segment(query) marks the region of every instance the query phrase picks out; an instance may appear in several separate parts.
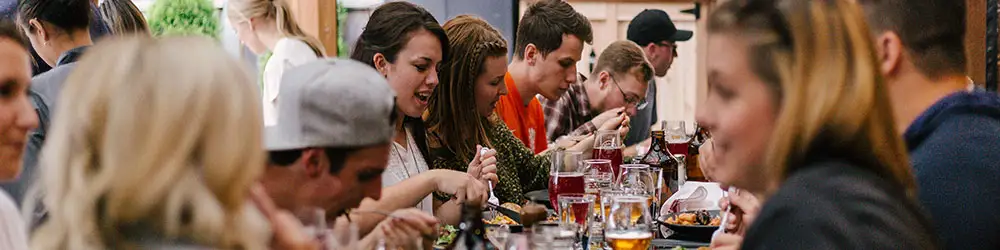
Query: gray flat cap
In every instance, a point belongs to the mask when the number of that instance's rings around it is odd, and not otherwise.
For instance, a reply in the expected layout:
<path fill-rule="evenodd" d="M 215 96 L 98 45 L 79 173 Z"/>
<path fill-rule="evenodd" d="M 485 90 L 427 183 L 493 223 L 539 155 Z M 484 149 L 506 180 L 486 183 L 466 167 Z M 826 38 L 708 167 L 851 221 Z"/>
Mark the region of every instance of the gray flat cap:
<path fill-rule="evenodd" d="M 394 125 L 390 118 L 394 112 L 395 94 L 384 77 L 368 65 L 348 59 L 322 59 L 287 70 L 283 75 L 277 102 L 277 123 L 265 128 L 265 144 L 268 151 L 300 149 L 314 147 L 361 147 L 390 142 L 394 134 Z"/>

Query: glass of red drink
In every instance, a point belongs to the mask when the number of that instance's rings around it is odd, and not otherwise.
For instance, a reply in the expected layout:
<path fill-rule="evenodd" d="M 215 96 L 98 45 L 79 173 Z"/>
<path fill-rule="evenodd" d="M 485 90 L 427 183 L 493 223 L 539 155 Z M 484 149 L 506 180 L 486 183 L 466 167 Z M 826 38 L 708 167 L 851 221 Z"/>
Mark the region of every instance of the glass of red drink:
<path fill-rule="evenodd" d="M 582 152 L 555 151 L 551 157 L 551 162 L 549 184 L 548 190 L 549 196 L 549 200 L 558 213 L 558 195 L 565 193 L 585 193 L 585 184 L 583 168 L 582 164 L 583 156 Z"/>
<path fill-rule="evenodd" d="M 623 152 L 624 145 L 621 136 L 617 130 L 599 130 L 596 135 L 592 154 L 594 159 L 603 159 L 610 160 L 612 168 L 614 172 L 614 176 L 616 176 L 620 173 L 619 168 L 623 161 Z"/>
<path fill-rule="evenodd" d="M 558 196 L 558 201 L 560 213 L 559 216 L 562 222 L 567 223 L 575 223 L 581 226 L 581 228 L 588 228 L 588 223 L 591 216 L 593 206 L 596 196 L 591 194 L 577 193 L 564 193 L 559 195 Z"/>
<path fill-rule="evenodd" d="M 664 127 L 665 138 L 668 144 L 668 151 L 672 154 L 681 154 L 688 155 L 689 145 L 691 136 L 687 134 L 685 122 L 680 120 L 673 120 L 671 121 L 665 121 L 665 129 Z"/>

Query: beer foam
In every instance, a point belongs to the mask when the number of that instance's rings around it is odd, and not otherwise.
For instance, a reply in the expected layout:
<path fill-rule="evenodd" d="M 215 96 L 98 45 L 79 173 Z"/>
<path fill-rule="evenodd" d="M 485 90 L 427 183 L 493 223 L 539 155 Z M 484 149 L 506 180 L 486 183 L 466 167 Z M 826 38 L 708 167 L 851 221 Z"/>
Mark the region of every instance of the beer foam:
<path fill-rule="evenodd" d="M 620 240 L 631 239 L 637 240 L 644 239 L 652 239 L 652 232 L 644 231 L 626 231 L 622 232 L 605 232 L 605 238 L 612 239 L 622 239 Z"/>

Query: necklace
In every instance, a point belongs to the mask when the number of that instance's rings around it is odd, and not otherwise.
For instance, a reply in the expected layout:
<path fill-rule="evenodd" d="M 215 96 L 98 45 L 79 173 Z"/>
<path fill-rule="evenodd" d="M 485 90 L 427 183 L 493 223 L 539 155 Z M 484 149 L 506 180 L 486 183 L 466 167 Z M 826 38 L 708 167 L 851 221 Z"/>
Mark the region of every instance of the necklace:
<path fill-rule="evenodd" d="M 410 168 L 404 159 L 400 150 L 396 148 L 401 146 L 393 145 L 392 150 L 396 156 L 400 163 L 404 171 L 398 175 L 400 181 L 406 179 L 410 177 L 414 174 L 419 174 L 420 169 L 417 161 L 416 156 L 412 150 L 413 146 L 411 142 L 412 142 L 409 134 L 409 130 L 404 130 L 406 134 L 405 147 L 406 152 L 409 154 L 414 166 L 413 165 L 412 173 Z"/>

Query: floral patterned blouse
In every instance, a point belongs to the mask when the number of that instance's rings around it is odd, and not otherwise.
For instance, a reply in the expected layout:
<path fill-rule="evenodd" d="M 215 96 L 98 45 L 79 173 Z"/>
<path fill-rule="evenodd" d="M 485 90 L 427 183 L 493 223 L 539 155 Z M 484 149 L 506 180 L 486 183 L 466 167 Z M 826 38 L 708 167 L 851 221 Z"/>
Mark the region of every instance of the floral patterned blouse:
<path fill-rule="evenodd" d="M 529 191 L 539 190 L 547 188 L 549 175 L 550 161 L 547 152 L 537 156 L 517 138 L 504 122 L 496 122 L 490 121 L 485 129 L 487 137 L 497 153 L 497 173 L 499 181 L 494 189 L 495 194 L 501 203 L 511 202 L 523 205 L 527 200 L 524 194 Z M 441 145 L 438 134 L 429 131 L 427 136 L 432 160 L 432 167 L 436 169 L 448 169 L 465 172 L 469 162 L 459 160 L 452 151 Z"/>

